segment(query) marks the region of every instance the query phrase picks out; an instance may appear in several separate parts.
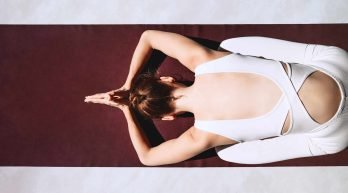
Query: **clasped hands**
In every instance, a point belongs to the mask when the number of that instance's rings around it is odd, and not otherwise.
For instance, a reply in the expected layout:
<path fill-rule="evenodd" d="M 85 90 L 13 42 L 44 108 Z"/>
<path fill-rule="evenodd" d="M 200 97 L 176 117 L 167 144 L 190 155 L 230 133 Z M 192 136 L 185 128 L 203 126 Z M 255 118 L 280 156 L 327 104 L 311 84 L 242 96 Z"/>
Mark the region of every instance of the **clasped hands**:
<path fill-rule="evenodd" d="M 123 87 L 121 87 L 121 88 L 104 93 L 98 93 L 90 96 L 86 96 L 84 101 L 88 103 L 95 103 L 104 104 L 109 106 L 116 107 L 122 110 L 123 110 L 129 106 L 129 89 L 127 89 Z"/>

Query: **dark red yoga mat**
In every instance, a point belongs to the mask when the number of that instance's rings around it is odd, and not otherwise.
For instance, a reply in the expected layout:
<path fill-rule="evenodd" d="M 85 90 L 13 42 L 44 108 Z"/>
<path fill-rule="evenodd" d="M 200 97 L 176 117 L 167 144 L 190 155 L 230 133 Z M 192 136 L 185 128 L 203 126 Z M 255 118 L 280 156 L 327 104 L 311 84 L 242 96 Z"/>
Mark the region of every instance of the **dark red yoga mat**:
<path fill-rule="evenodd" d="M 102 105 L 84 103 L 84 96 L 119 88 L 126 78 L 131 58 L 142 32 L 147 29 L 154 29 L 179 33 L 188 36 L 205 45 L 216 49 L 223 39 L 241 36 L 264 36 L 306 43 L 315 43 L 327 45 L 334 45 L 348 50 L 348 24 L 276 25 L 271 25 L 0 25 L 0 166 L 142 166 L 134 150 L 129 137 L 124 116 L 118 109 Z M 151 139 L 151 143 L 155 145 L 162 141 L 177 137 L 193 124 L 193 117 L 188 117 L 170 122 L 166 121 L 157 121 L 144 123 L 146 132 Z M 253 166 L 321 166 L 348 165 L 348 150 L 336 154 L 325 156 L 296 159 L 273 163 Z M 174 59 L 165 56 L 159 52 L 155 52 L 149 62 L 149 66 L 158 66 L 162 75 L 171 75 L 193 81 L 193 74 Z M 229 166 L 251 166 L 225 162 L 217 157 L 212 149 L 195 158 L 181 163 L 170 165 L 184 167 Z"/>

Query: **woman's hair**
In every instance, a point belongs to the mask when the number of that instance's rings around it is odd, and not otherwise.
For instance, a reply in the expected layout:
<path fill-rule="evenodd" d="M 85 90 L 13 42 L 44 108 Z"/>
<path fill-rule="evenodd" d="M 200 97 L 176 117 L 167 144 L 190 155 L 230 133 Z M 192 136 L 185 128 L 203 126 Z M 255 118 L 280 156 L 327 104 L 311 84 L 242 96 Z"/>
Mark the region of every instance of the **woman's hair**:
<path fill-rule="evenodd" d="M 172 101 L 174 98 L 172 95 L 173 87 L 160 81 L 160 78 L 155 74 L 147 73 L 139 76 L 130 90 L 130 94 L 129 98 L 132 109 L 133 108 L 146 118 L 150 119 L 153 118 L 160 118 L 175 111 Z"/>

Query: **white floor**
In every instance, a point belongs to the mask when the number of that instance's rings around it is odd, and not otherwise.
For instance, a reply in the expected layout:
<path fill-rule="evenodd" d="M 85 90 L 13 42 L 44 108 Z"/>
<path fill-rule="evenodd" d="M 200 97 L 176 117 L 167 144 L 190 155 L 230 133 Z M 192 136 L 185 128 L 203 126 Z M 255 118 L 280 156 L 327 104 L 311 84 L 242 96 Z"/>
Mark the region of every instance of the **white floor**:
<path fill-rule="evenodd" d="M 2 167 L 0 170 L 0 192 L 5 193 L 114 193 L 118 192 L 126 193 L 130 192 L 169 193 L 215 192 L 220 193 L 232 192 L 263 193 L 275 192 L 279 193 L 284 192 L 288 193 L 292 192 L 299 193 L 303 192 L 308 193 L 334 193 L 347 192 L 348 188 L 348 170 L 344 167 L 328 167 L 320 168 L 316 167 L 258 168 L 152 168 L 80 168 L 29 167 Z"/>
<path fill-rule="evenodd" d="M 171 0 L 148 0 L 144 1 L 136 0 L 129 0 L 125 1 L 119 0 L 44 0 L 0 0 L 0 23 L 6 24 L 11 23 L 20 23 L 41 24 L 45 23 L 74 24 L 173 24 L 266 24 L 282 23 L 284 24 L 333 23 L 348 23 L 347 4 L 347 0 L 262 0 Z"/>
<path fill-rule="evenodd" d="M 178 192 L 182 193 L 201 192 L 236 192 L 256 192 L 261 193 L 265 192 L 328 193 L 341 193 L 348 191 L 348 167 L 277 167 L 267 168 L 263 167 L 231 168 L 124 168 L 36 167 L 0 167 L 0 193 L 80 193 L 147 192 L 151 193 L 162 192 Z M 138 1 L 132 0 L 125 1 L 117 0 L 58 0 L 0 0 L 0 24 L 7 24 L 281 24 L 336 23 L 348 23 L 348 5 L 346 0 L 274 0 L 270 1 L 250 0 L 191 0 L 167 0 L 163 1 L 157 0 Z"/>

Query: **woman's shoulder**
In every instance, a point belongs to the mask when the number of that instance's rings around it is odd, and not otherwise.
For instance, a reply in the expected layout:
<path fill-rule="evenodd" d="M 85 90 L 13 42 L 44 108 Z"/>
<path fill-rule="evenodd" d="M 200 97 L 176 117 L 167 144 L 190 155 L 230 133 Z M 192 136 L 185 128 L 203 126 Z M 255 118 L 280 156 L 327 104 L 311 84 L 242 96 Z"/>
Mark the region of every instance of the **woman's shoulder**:
<path fill-rule="evenodd" d="M 198 67 L 205 64 L 206 63 L 214 61 L 232 54 L 234 53 L 227 51 L 223 50 L 225 51 L 222 51 L 215 50 L 203 55 L 199 58 L 199 61 L 196 61 L 196 66 L 195 64 L 194 72 L 196 72 L 197 67 Z"/>
<path fill-rule="evenodd" d="M 189 129 L 191 129 L 191 134 L 194 139 L 201 141 L 205 143 L 209 144 L 210 147 L 214 147 L 222 145 L 234 144 L 238 143 L 238 142 L 229 138 L 210 132 L 203 130 L 200 129 L 195 126 L 193 126 Z"/>

